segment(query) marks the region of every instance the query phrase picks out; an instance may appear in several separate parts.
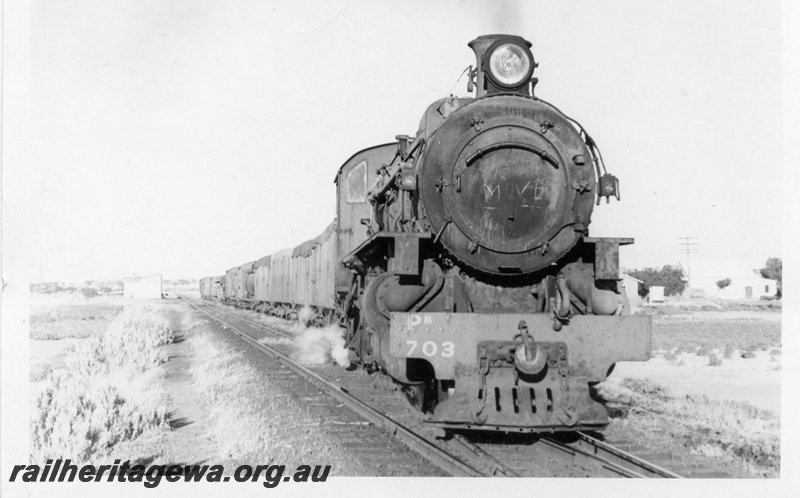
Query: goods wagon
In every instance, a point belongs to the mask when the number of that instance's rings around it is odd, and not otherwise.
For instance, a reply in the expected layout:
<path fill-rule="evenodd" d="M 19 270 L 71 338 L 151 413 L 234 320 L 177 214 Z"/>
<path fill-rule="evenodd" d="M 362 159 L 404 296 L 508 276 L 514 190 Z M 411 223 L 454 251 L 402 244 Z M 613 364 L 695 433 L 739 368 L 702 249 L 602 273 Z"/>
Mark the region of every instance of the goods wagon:
<path fill-rule="evenodd" d="M 236 273 L 236 299 L 247 307 L 254 307 L 255 269 L 254 270 L 255 261 L 252 261 L 239 266 Z"/>
<path fill-rule="evenodd" d="M 201 298 L 207 299 L 211 297 L 211 281 L 212 277 L 202 277 L 199 282 L 199 290 Z"/>
<path fill-rule="evenodd" d="M 224 300 L 233 302 L 237 301 L 238 277 L 238 265 L 226 271 L 224 278 Z"/>

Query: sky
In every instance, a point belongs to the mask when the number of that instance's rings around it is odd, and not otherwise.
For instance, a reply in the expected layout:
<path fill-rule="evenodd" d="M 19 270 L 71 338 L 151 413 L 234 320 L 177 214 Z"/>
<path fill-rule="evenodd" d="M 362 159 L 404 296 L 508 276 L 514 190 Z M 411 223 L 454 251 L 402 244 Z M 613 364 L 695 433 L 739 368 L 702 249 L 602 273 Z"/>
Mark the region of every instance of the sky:
<path fill-rule="evenodd" d="M 693 261 L 733 261 L 756 268 L 781 252 L 782 98 L 781 3 L 757 1 L 536 1 L 522 2 L 444 1 L 440 2 L 49 0 L 30 4 L 30 163 L 23 167 L 5 166 L 4 193 L 24 200 L 7 215 L 26 220 L 20 242 L 31 281 L 75 281 L 119 278 L 124 273 L 162 273 L 165 278 L 201 278 L 298 244 L 319 234 L 335 216 L 335 174 L 340 165 L 358 150 L 415 133 L 426 105 L 451 93 L 466 97 L 466 81 L 458 77 L 475 59 L 467 43 L 481 34 L 506 33 L 526 37 L 538 62 L 536 94 L 579 121 L 598 143 L 608 170 L 620 179 L 622 200 L 596 206 L 590 228 L 591 236 L 635 237 L 635 246 L 622 249 L 621 264 L 629 269 L 687 262 L 679 250 L 679 237 L 697 237 Z"/>

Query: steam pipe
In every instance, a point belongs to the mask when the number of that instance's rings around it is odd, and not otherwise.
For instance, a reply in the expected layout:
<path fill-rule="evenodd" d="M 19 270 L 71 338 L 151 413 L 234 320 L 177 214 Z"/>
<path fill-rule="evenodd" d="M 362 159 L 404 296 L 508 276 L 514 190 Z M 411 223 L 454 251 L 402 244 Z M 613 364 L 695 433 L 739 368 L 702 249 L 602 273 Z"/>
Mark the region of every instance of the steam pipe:
<path fill-rule="evenodd" d="M 433 287 L 437 280 L 435 272 L 430 266 L 426 265 L 423 271 L 420 285 L 404 285 L 393 279 L 385 282 L 388 286 L 379 289 L 377 297 L 382 298 L 385 306 L 388 311 L 399 312 L 407 311 L 411 308 L 426 295 L 429 290 Z"/>
<path fill-rule="evenodd" d="M 597 287 L 592 273 L 587 272 L 583 272 L 567 266 L 558 276 L 559 291 L 561 288 L 562 277 L 564 278 L 567 287 L 583 302 L 591 309 L 586 312 L 591 312 L 596 315 L 612 315 L 617 314 L 620 303 L 620 299 L 618 294 L 612 290 Z"/>
<path fill-rule="evenodd" d="M 561 297 L 561 302 L 556 312 L 559 317 L 564 318 L 568 317 L 571 308 L 570 293 L 567 277 L 563 273 L 559 273 L 556 283 Z"/>

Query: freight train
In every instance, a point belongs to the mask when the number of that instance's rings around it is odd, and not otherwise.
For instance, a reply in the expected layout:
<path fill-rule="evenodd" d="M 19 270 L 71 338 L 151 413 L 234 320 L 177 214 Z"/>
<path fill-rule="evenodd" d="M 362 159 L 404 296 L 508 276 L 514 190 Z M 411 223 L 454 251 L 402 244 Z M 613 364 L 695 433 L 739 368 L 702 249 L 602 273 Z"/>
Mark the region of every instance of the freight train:
<path fill-rule="evenodd" d="M 398 135 L 395 141 L 361 150 L 345 161 L 336 174 L 336 218 L 321 235 L 298 246 L 229 269 L 225 274 L 200 280 L 201 296 L 284 317 L 296 316 L 301 306 L 313 310 L 319 322 L 340 324 L 353 360 L 384 372 L 405 386 L 428 416 L 428 421 L 449 430 L 478 430 L 512 432 L 546 432 L 601 429 L 608 424 L 608 411 L 594 389 L 620 361 L 644 361 L 650 358 L 650 317 L 632 316 L 620 278 L 619 247 L 634 243 L 632 238 L 589 237 L 588 229 L 594 206 L 620 196 L 618 179 L 607 173 L 597 145 L 579 123 L 536 95 L 535 62 L 529 41 L 517 36 L 487 35 L 469 42 L 477 63 L 466 70 L 469 98 L 448 96 L 428 105 L 415 136 Z"/>

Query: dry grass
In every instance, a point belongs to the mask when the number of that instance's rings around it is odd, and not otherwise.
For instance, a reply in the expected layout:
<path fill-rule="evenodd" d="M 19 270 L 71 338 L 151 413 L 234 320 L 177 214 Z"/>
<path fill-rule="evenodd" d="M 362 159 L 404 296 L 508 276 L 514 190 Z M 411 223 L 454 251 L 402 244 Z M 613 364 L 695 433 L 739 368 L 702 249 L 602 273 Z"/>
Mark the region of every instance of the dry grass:
<path fill-rule="evenodd" d="M 46 386 L 36 400 L 31 423 L 32 442 L 31 461 L 43 461 L 49 458 L 69 458 L 78 462 L 88 462 L 104 458 L 120 443 L 133 440 L 145 433 L 167 428 L 166 411 L 159 388 L 160 370 L 155 368 L 166 360 L 159 347 L 172 341 L 170 322 L 163 309 L 150 306 L 132 306 L 126 308 L 114 319 L 105 335 L 85 339 L 77 343 L 74 350 L 65 355 L 63 368 L 52 368 L 44 374 Z"/>
<path fill-rule="evenodd" d="M 30 338 L 37 340 L 58 340 L 68 338 L 83 338 L 101 335 L 122 309 L 121 306 L 97 304 L 89 305 L 73 305 L 53 305 L 32 307 L 31 314 Z"/>
<path fill-rule="evenodd" d="M 642 432 L 649 433 L 655 428 L 696 453 L 735 462 L 743 467 L 753 475 L 764 477 L 778 477 L 780 473 L 780 420 L 771 412 L 759 409 L 747 403 L 711 400 L 705 396 L 690 395 L 675 397 L 665 388 L 646 381 L 626 378 L 618 382 L 609 381 L 600 385 L 600 394 L 607 399 L 615 422 L 633 426 Z"/>
<path fill-rule="evenodd" d="M 242 462 L 255 461 L 266 463 L 265 458 L 283 462 L 289 456 L 283 448 L 273 418 L 264 414 L 276 414 L 284 411 L 272 399 L 254 401 L 254 380 L 256 376 L 252 368 L 241 361 L 241 354 L 228 347 L 223 346 L 206 331 L 207 324 L 201 319 L 192 331 L 192 336 L 189 341 L 193 354 L 191 373 L 196 383 L 196 390 L 201 396 L 201 404 L 207 408 L 212 435 L 219 444 L 220 457 Z"/>
<path fill-rule="evenodd" d="M 648 315 L 672 315 L 689 313 L 693 313 L 699 311 L 744 311 L 773 312 L 780 313 L 782 310 L 782 301 L 724 301 L 720 299 L 714 299 L 694 300 L 688 301 L 681 299 L 668 298 L 665 303 L 641 303 L 638 307 L 638 313 Z"/>
<path fill-rule="evenodd" d="M 38 382 L 46 380 L 57 367 L 63 367 L 65 355 L 59 355 L 53 358 L 50 362 L 45 362 L 35 363 L 31 365 L 31 369 L 29 377 L 30 382 Z"/>
<path fill-rule="evenodd" d="M 728 351 L 738 350 L 745 351 L 767 350 L 771 348 L 781 346 L 781 323 L 776 321 L 756 320 L 726 320 L 722 321 L 673 319 L 671 320 L 654 320 L 652 333 L 653 349 L 659 351 L 689 352 L 706 355 L 713 350 Z"/>
<path fill-rule="evenodd" d="M 219 457 L 237 464 L 257 462 L 261 464 L 272 463 L 284 464 L 290 467 L 306 463 L 309 459 L 338 463 L 327 441 L 316 432 L 321 421 L 312 417 L 289 395 L 270 383 L 264 372 L 256 371 L 240 353 L 215 336 L 207 320 L 192 314 L 188 340 L 192 353 L 191 373 L 195 381 L 195 388 L 200 397 L 201 406 L 205 407 L 209 417 L 210 433 L 219 445 Z"/>

